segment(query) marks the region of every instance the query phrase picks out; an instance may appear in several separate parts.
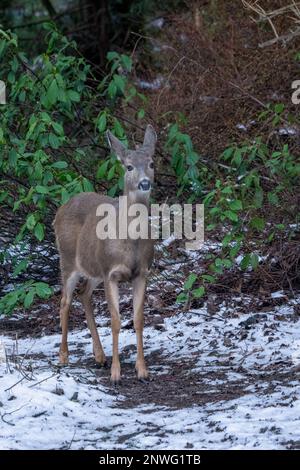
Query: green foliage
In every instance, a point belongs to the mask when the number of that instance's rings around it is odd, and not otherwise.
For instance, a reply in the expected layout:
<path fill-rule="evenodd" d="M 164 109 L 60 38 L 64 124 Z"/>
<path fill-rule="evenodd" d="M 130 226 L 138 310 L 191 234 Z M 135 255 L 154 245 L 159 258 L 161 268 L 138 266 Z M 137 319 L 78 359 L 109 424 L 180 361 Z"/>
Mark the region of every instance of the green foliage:
<path fill-rule="evenodd" d="M 29 308 L 33 303 L 36 297 L 42 299 L 46 299 L 50 297 L 53 292 L 51 288 L 46 283 L 42 282 L 38 282 L 28 281 L 19 286 L 17 286 L 10 292 L 4 296 L 0 300 L 0 311 L 5 314 L 9 314 L 18 306 L 22 304 L 24 308 Z"/>
<path fill-rule="evenodd" d="M 141 107 L 137 106 L 137 119 L 142 119 L 145 97 L 131 84 L 129 75 L 133 65 L 130 57 L 114 52 L 108 53 L 108 63 L 111 69 L 97 87 L 89 87 L 89 81 L 97 82 L 90 67 L 78 52 L 75 42 L 71 42 L 59 33 L 53 25 L 49 23 L 44 25 L 47 32 L 45 52 L 30 61 L 19 48 L 17 35 L 0 30 L 0 77 L 7 85 L 7 104 L 1 107 L 0 140 L 0 202 L 24 218 L 16 239 L 19 242 L 33 236 L 40 243 L 47 237 L 56 208 L 65 203 L 75 194 L 85 191 L 92 191 L 109 183 L 109 194 L 113 196 L 121 190 L 123 171 L 114 154 L 107 158 L 105 151 L 106 143 L 105 133 L 108 128 L 127 145 L 125 129 L 120 118 L 114 114 L 115 108 L 119 106 L 119 100 L 140 102 Z M 36 295 L 41 296 L 41 284 L 30 281 L 2 297 L 0 304 L 0 310 L 8 314 L 17 304 L 23 304 L 25 308 L 29 307 Z M 25 271 L 30 264 L 24 262 L 13 272 L 17 275 Z"/>
<path fill-rule="evenodd" d="M 189 198 L 188 202 L 193 202 L 201 194 L 203 186 L 202 182 L 203 174 L 200 173 L 200 157 L 194 149 L 191 139 L 189 135 L 181 132 L 177 123 L 171 125 L 168 131 L 168 135 L 165 147 L 167 151 L 169 151 L 171 155 L 171 165 L 176 175 L 178 186 L 178 196 L 187 191 L 192 193 Z"/>
<path fill-rule="evenodd" d="M 285 206 L 287 200 L 293 200 L 293 194 L 299 186 L 300 167 L 299 158 L 291 153 L 286 143 L 274 151 L 258 137 L 254 142 L 229 146 L 222 154 L 220 158 L 222 167 L 226 164 L 222 179 L 217 178 L 212 189 L 208 191 L 203 199 L 205 206 L 206 230 L 225 231 L 225 235 L 221 241 L 221 251 L 217 256 L 208 254 L 207 258 L 210 259 L 209 270 L 214 276 L 219 276 L 237 264 L 237 256 L 241 255 L 240 269 L 244 271 L 250 269 L 257 269 L 259 265 L 259 257 L 256 250 L 271 242 L 285 230 L 289 230 L 288 225 L 289 215 L 299 217 L 299 206 L 289 206 L 285 213 L 286 223 L 275 224 L 269 223 L 272 218 L 276 220 L 278 211 L 283 201 Z M 187 302 L 196 298 L 194 284 L 199 282 L 203 287 L 207 278 L 200 279 L 192 273 L 187 279 L 177 300 Z M 279 104 L 273 107 L 272 113 L 277 116 L 284 112 L 284 106 Z M 200 296 L 204 295 L 205 289 L 200 289 Z M 272 124 L 277 125 L 279 120 L 275 119 Z M 249 245 L 253 245 L 253 251 L 249 251 Z"/>

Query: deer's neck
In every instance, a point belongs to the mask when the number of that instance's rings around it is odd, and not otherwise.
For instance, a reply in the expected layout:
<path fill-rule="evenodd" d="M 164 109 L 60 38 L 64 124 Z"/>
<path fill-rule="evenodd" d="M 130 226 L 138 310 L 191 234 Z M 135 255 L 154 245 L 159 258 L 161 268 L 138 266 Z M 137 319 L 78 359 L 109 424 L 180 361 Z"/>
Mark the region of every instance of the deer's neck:
<path fill-rule="evenodd" d="M 150 192 L 134 191 L 127 190 L 127 188 L 125 188 L 123 195 L 127 197 L 127 203 L 128 209 L 131 205 L 136 204 L 142 204 L 149 208 Z"/>

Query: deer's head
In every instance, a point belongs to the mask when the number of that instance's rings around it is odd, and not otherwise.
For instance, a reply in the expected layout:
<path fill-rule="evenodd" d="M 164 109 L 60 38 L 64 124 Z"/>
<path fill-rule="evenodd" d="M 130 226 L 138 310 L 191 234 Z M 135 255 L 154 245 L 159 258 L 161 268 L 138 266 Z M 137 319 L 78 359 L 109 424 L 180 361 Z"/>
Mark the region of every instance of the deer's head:
<path fill-rule="evenodd" d="M 125 172 L 125 193 L 129 195 L 135 196 L 139 195 L 149 197 L 154 178 L 154 164 L 153 159 L 157 137 L 154 128 L 150 125 L 148 125 L 145 132 L 144 141 L 142 146 L 135 150 L 129 150 L 108 130 L 107 135 L 109 145 L 123 165 Z"/>

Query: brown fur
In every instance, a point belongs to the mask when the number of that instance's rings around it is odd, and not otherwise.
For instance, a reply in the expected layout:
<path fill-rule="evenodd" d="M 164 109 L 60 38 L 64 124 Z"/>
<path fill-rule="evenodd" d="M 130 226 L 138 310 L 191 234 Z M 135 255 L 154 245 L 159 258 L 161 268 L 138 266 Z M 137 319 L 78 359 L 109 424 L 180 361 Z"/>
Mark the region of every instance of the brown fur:
<path fill-rule="evenodd" d="M 134 323 L 137 336 L 137 356 L 136 367 L 139 379 L 146 378 L 148 374 L 144 359 L 142 334 L 143 330 L 143 307 L 147 275 L 153 259 L 153 240 L 110 239 L 100 240 L 96 234 L 96 226 L 100 219 L 96 215 L 96 210 L 99 205 L 107 203 L 113 204 L 118 214 L 119 210 L 119 200 L 91 192 L 77 195 L 59 209 L 56 215 L 54 223 L 57 244 L 60 254 L 60 263 L 63 287 L 60 313 L 62 332 L 62 340 L 60 350 L 60 362 L 65 365 L 68 361 L 68 352 L 67 339 L 69 311 L 73 292 L 80 276 L 84 276 L 87 280 L 81 293 L 81 299 L 85 310 L 88 326 L 92 335 L 95 358 L 99 364 L 104 364 L 106 360 L 96 327 L 91 301 L 92 292 L 100 282 L 104 282 L 106 298 L 111 315 L 111 320 L 113 340 L 113 356 L 111 372 L 111 379 L 115 382 L 120 381 L 120 366 L 118 352 L 118 339 L 120 327 L 118 292 L 118 282 L 131 281 L 133 285 Z M 149 201 L 150 191 L 143 191 L 139 189 L 140 182 L 146 179 L 153 183 L 154 173 L 151 166 L 156 140 L 156 135 L 153 127 L 147 126 L 143 147 L 135 151 L 126 150 L 122 143 L 109 132 L 108 137 L 112 148 L 125 167 L 125 185 L 124 193 L 128 198 L 128 207 L 133 203 L 143 203 L 148 205 Z M 134 168 L 130 171 L 126 170 L 129 164 Z"/>

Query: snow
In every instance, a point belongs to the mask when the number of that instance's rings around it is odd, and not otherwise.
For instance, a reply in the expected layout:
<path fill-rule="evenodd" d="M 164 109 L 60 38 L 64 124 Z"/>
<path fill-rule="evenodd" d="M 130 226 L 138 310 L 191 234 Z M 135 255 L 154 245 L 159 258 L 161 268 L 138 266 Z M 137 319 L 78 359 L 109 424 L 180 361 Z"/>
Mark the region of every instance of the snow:
<path fill-rule="evenodd" d="M 7 363 L 0 361 L 0 449 L 184 449 L 192 446 L 197 449 L 284 449 L 300 439 L 300 386 L 299 382 L 300 338 L 299 318 L 295 314 L 295 308 L 299 302 L 298 298 L 264 312 L 239 313 L 234 306 L 228 307 L 224 304 L 211 316 L 206 307 L 164 318 L 162 330 L 151 326 L 145 328 L 145 354 L 153 380 L 163 380 L 167 371 L 172 369 L 173 363 L 194 359 L 192 370 L 187 370 L 187 379 L 196 376 L 202 392 L 208 396 L 203 404 L 187 405 L 183 402 L 179 409 L 147 402 L 137 406 L 127 406 L 125 394 L 103 383 L 103 375 L 97 374 L 97 370 L 84 365 L 84 358 L 91 357 L 92 345 L 86 329 L 72 331 L 69 335 L 70 367 L 57 368 L 57 355 L 60 336 L 56 334 L 34 338 L 14 340 L 5 335 L 0 336 L 1 342 L 9 359 Z M 120 337 L 120 350 L 129 352 L 121 362 L 126 362 L 134 369 L 135 353 L 130 346 L 135 345 L 135 332 L 123 327 Z M 106 355 L 111 357 L 111 334 L 105 318 L 97 314 L 97 323 Z M 226 398 L 226 387 L 238 385 L 242 393 L 231 399 Z M 157 352 L 160 361 L 151 361 L 150 354 Z M 224 397 L 213 398 L 224 387 Z"/>

